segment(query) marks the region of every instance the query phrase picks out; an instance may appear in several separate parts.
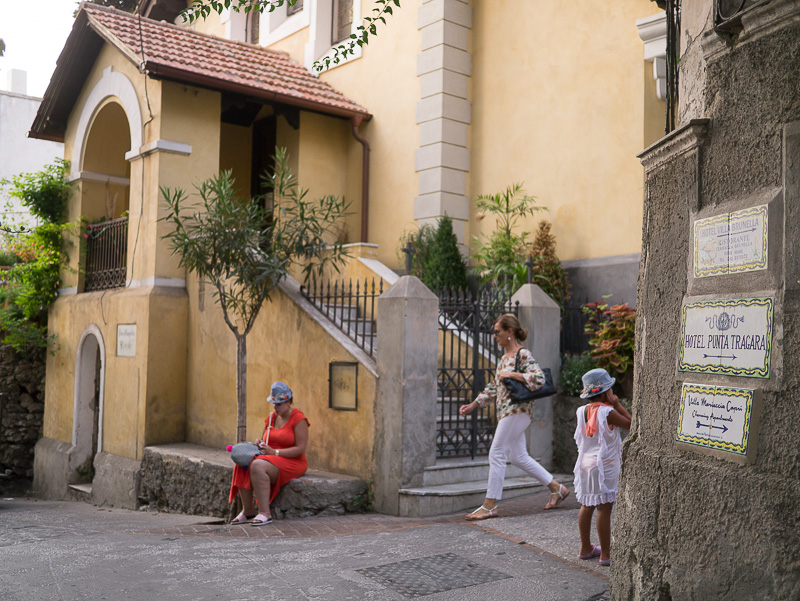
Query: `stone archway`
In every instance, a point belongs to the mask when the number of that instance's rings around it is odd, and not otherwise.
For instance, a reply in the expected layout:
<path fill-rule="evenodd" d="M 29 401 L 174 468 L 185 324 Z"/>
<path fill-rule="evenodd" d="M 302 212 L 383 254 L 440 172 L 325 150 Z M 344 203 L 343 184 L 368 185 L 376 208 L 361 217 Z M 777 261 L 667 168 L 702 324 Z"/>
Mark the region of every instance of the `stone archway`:
<path fill-rule="evenodd" d="M 72 172 L 71 179 L 79 179 L 85 147 L 94 116 L 109 98 L 115 98 L 123 109 L 128 121 L 130 141 L 130 148 L 125 157 L 129 160 L 139 154 L 142 143 L 142 117 L 137 93 L 131 81 L 122 73 L 113 71 L 110 66 L 104 71 L 101 79 L 92 90 L 82 108 L 75 137 L 75 147 L 73 151 Z"/>
<path fill-rule="evenodd" d="M 75 365 L 76 369 L 74 395 L 72 450 L 70 452 L 68 480 L 70 484 L 79 483 L 90 483 L 94 475 L 93 461 L 96 453 L 102 450 L 102 421 L 104 394 L 105 364 L 105 347 L 100 329 L 92 323 L 83 333 L 79 342 Z"/>

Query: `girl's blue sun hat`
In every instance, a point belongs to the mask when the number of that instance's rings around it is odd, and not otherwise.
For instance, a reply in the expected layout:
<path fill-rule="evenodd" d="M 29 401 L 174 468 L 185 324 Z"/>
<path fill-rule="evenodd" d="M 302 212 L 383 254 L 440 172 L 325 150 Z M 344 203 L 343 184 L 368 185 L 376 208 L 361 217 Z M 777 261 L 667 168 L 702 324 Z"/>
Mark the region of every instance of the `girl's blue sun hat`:
<path fill-rule="evenodd" d="M 587 372 L 582 376 L 583 388 L 580 398 L 585 399 L 599 395 L 610 389 L 614 384 L 616 380 L 610 376 L 606 370 L 601 368 L 597 368 Z"/>

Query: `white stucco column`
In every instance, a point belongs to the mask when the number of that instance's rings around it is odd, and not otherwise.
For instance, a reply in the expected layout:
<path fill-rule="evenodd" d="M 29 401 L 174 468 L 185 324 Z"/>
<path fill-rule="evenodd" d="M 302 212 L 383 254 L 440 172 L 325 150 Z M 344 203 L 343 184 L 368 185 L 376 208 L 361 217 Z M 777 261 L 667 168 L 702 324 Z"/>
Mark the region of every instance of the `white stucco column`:
<path fill-rule="evenodd" d="M 472 9 L 466 0 L 425 0 L 418 12 L 418 27 L 421 32 L 422 47 L 417 60 L 417 74 L 420 80 L 421 97 L 417 104 L 416 121 L 419 126 L 419 143 L 415 158 L 415 169 L 419 174 L 418 195 L 415 199 L 414 217 L 419 225 L 434 222 L 445 214 L 453 219 L 454 230 L 461 244 L 466 244 L 466 228 L 469 217 L 469 200 L 466 194 L 470 158 L 467 143 L 467 129 L 471 121 L 471 105 L 467 98 L 468 79 L 471 74 L 471 56 L 468 50 L 468 35 L 472 25 Z"/>
<path fill-rule="evenodd" d="M 666 12 L 636 20 L 637 31 L 644 44 L 644 57 L 646 61 L 653 63 L 653 77 L 656 82 L 656 94 L 659 99 L 664 100 L 667 94 L 666 78 L 667 74 L 666 63 L 666 37 L 667 31 Z"/>

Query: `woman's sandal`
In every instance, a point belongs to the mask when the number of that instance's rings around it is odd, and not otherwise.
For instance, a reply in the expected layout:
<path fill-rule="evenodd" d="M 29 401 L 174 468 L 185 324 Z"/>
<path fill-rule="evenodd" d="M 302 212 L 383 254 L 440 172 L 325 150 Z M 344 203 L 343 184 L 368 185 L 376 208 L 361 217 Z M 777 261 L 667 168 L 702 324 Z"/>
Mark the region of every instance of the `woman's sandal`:
<path fill-rule="evenodd" d="M 260 513 L 251 521 L 251 526 L 256 527 L 270 524 L 274 521 L 271 516 L 266 516 Z"/>
<path fill-rule="evenodd" d="M 550 500 L 548 504 L 544 506 L 543 510 L 549 510 L 554 509 L 564 500 L 570 495 L 570 491 L 567 487 L 563 485 L 559 485 L 559 490 L 556 492 L 550 492 Z"/>
<path fill-rule="evenodd" d="M 608 559 L 599 559 L 598 563 L 599 563 L 600 566 L 610 566 L 611 564 L 611 560 L 610 558 Z"/>
<path fill-rule="evenodd" d="M 582 560 L 588 560 L 592 559 L 601 555 L 601 547 L 594 545 L 592 547 L 592 551 L 588 553 L 584 554 L 578 554 L 578 558 Z"/>
<path fill-rule="evenodd" d="M 465 516 L 465 519 L 469 521 L 477 521 L 497 517 L 497 507 L 487 508 L 482 505 L 482 506 Z M 488 513 L 484 515 L 477 515 L 480 510 L 483 510 Z"/>
<path fill-rule="evenodd" d="M 256 517 L 256 513 L 247 517 L 242 510 L 229 524 L 236 525 L 249 523 Z"/>

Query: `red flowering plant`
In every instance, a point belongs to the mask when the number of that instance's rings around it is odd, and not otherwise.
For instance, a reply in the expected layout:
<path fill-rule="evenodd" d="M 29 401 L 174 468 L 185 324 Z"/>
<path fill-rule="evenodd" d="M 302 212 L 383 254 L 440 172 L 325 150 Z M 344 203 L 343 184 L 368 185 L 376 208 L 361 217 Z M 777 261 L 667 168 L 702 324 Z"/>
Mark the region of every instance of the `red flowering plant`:
<path fill-rule="evenodd" d="M 624 388 L 631 383 L 634 363 L 635 325 L 636 310 L 626 303 L 610 306 L 605 301 L 588 303 L 582 309 L 588 318 L 583 331 L 589 336 L 590 354 L 595 359 L 597 366 L 605 369 L 616 376 Z"/>

